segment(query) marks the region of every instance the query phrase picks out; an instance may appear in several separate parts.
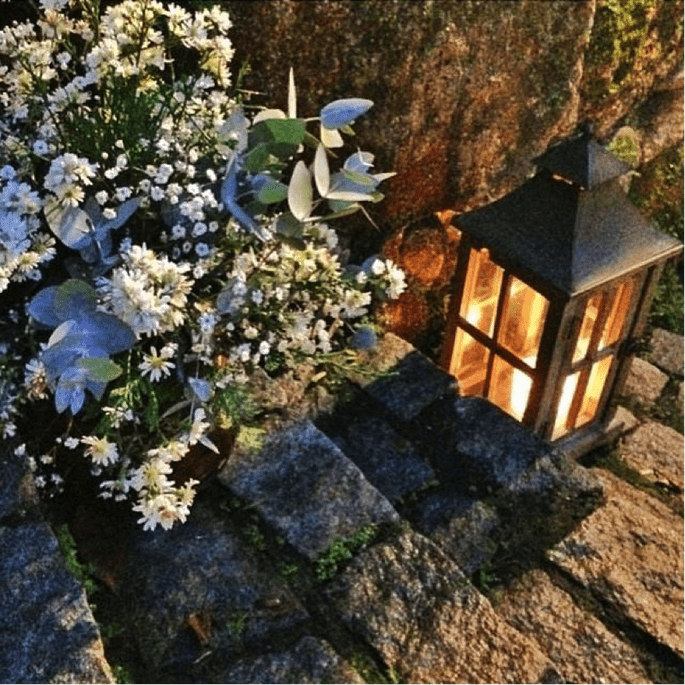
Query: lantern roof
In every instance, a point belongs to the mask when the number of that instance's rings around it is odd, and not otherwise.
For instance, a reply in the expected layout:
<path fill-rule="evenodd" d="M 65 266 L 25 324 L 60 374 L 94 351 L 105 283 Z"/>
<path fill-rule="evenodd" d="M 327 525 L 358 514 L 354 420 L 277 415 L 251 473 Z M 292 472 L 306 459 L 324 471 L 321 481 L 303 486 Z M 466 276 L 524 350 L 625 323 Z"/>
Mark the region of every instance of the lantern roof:
<path fill-rule="evenodd" d="M 679 241 L 653 227 L 628 199 L 617 178 L 619 166 L 604 156 L 613 157 L 598 145 L 573 140 L 569 146 L 555 146 L 538 159 L 543 168 L 533 177 L 509 194 L 488 205 L 460 216 L 456 224 L 480 247 L 487 247 L 496 261 L 515 270 L 530 280 L 543 282 L 571 297 L 614 278 L 678 254 L 683 248 Z"/>
<path fill-rule="evenodd" d="M 592 189 L 607 181 L 628 173 L 631 169 L 628 165 L 599 145 L 588 133 L 584 132 L 580 135 L 563 141 L 549 147 L 547 151 L 533 160 L 539 168 L 543 168 L 568 180 L 586 189 Z"/>

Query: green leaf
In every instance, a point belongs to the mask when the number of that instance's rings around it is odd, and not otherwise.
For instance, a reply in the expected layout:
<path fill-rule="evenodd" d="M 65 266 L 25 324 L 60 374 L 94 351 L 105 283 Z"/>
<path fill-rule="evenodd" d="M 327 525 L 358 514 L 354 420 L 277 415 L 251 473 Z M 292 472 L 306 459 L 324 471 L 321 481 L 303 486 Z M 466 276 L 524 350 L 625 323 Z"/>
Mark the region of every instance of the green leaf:
<path fill-rule="evenodd" d="M 88 378 L 94 381 L 106 383 L 117 378 L 123 371 L 119 365 L 107 358 L 81 358 L 77 363 L 79 367 L 86 371 Z"/>
<path fill-rule="evenodd" d="M 263 186 L 259 191 L 257 195 L 257 200 L 261 203 L 265 205 L 276 203 L 285 200 L 288 194 L 288 186 L 278 181 L 272 181 Z"/>
<path fill-rule="evenodd" d="M 260 121 L 254 128 L 254 138 L 260 142 L 265 142 L 286 143 L 290 145 L 298 146 L 303 142 L 306 126 L 304 120 L 294 119 L 279 119 L 273 118 Z"/>

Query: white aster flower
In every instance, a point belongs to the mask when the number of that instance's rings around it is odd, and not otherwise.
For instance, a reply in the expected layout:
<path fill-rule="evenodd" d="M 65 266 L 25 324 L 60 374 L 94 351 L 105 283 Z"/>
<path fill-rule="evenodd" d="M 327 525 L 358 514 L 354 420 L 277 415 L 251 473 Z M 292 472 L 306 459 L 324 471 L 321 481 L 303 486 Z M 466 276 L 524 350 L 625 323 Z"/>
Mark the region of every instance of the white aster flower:
<path fill-rule="evenodd" d="M 85 451 L 85 456 L 89 456 L 95 465 L 104 466 L 115 463 L 119 458 L 119 456 L 116 444 L 111 443 L 105 438 L 99 438 L 96 436 L 88 436 L 81 438 L 81 443 L 88 446 Z"/>
<path fill-rule="evenodd" d="M 138 366 L 143 376 L 149 375 L 151 381 L 156 382 L 160 381 L 164 377 L 170 375 L 171 369 L 175 368 L 175 364 L 169 361 L 162 356 L 158 354 L 155 346 L 151 346 L 151 350 L 150 354 L 145 354 L 144 359 Z"/>

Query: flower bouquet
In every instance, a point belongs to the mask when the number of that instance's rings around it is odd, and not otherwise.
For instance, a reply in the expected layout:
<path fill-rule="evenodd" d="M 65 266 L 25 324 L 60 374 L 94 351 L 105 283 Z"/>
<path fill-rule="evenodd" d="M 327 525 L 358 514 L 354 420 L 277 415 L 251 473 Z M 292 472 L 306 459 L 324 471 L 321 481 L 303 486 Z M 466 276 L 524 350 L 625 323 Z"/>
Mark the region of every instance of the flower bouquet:
<path fill-rule="evenodd" d="M 372 101 L 356 98 L 333 101 L 312 118 L 298 117 L 293 71 L 289 83 L 287 112 L 250 106 L 231 81 L 230 17 L 217 7 L 191 13 L 177 5 L 148 0 L 125 0 L 101 12 L 98 0 L 41 0 L 38 21 L 12 25 L 0 32 L 0 348 L 0 433 L 16 442 L 16 454 L 27 457 L 38 487 L 56 489 L 65 477 L 53 468 L 58 461 L 88 458 L 102 497 L 131 501 L 145 529 L 168 528 L 187 517 L 198 482 L 192 477 L 180 483 L 178 465 L 196 444 L 216 452 L 216 430 L 239 427 L 247 415 L 249 378 L 257 371 L 273 379 L 307 361 L 326 370 L 356 360 L 354 348 L 373 345 L 373 299 L 396 298 L 405 287 L 404 276 L 390 261 L 374 257 L 357 267 L 345 264 L 338 238 L 329 222 L 363 209 L 363 203 L 381 200 L 378 185 L 391 174 L 372 174 L 373 155 L 356 150 L 335 171 L 330 168 L 354 120 L 370 109 Z M 58 418 L 59 433 L 46 446 L 39 436 L 22 433 L 22 419 L 34 405 Z"/>

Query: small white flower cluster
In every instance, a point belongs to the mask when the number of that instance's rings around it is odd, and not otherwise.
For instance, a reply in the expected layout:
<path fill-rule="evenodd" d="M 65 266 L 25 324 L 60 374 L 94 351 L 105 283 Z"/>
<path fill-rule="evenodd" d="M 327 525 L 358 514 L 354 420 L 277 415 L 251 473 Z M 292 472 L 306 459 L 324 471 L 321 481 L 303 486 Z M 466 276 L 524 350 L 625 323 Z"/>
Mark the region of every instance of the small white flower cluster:
<path fill-rule="evenodd" d="M 99 281 L 99 293 L 102 298 L 104 310 L 115 315 L 129 325 L 138 338 L 144 335 L 149 336 L 171 331 L 184 323 L 187 296 L 192 287 L 193 281 L 185 275 L 191 268 L 189 264 L 176 264 L 164 256 L 159 257 L 145 246 L 131 245 L 122 254 L 124 265 L 114 269 L 109 278 L 102 277 Z"/>
<path fill-rule="evenodd" d="M 274 376 L 309 359 L 325 365 L 343 350 L 355 331 L 363 329 L 375 299 L 396 298 L 406 287 L 403 274 L 392 262 L 375 257 L 356 269 L 343 266 L 336 231 L 309 216 L 313 208 L 291 207 L 298 186 L 284 183 L 299 144 L 266 147 L 263 167 L 250 156 L 248 133 L 267 123 L 270 109 L 250 121 L 227 92 L 233 48 L 226 35 L 231 21 L 219 7 L 190 13 L 178 5 L 149 0 L 122 0 L 95 17 L 93 0 L 41 0 L 42 16 L 36 24 L 16 24 L 0 31 L 0 159 L 10 162 L 0 169 L 0 294 L 13 282 L 41 278 L 40 267 L 49 263 L 51 282 L 65 281 L 32 294 L 26 312 L 55 332 L 48 338 L 26 327 L 36 337 L 9 366 L 0 365 L 0 432 L 4 438 L 16 436 L 21 403 L 58 396 L 52 381 L 80 382 L 78 400 L 56 401 L 57 412 L 72 410 L 68 429 L 81 437 L 61 437 L 54 450 L 82 448 L 101 484 L 101 497 L 132 501 L 145 529 L 168 528 L 187 519 L 198 482 L 175 483 L 173 465 L 198 444 L 217 452 L 209 436 L 213 427 L 229 413 L 222 404 L 236 385 L 245 383 L 258 366 Z M 291 112 L 281 123 L 286 141 L 311 120 L 295 119 L 294 83 Z M 364 174 L 373 159 L 355 158 L 357 174 L 377 185 L 385 175 Z M 99 413 L 80 412 L 86 393 L 99 402 Z M 177 75 L 171 63 L 186 58 L 193 75 Z M 48 226 L 69 256 L 63 264 L 53 260 L 57 248 Z M 363 191 L 346 193 L 362 202 L 372 196 Z M 28 314 L 21 313 L 13 324 L 28 324 Z M 310 177 L 300 160 L 300 178 Z"/>
<path fill-rule="evenodd" d="M 0 293 L 8 288 L 10 281 L 22 282 L 27 279 L 40 280 L 39 266 L 51 260 L 55 256 L 54 239 L 39 230 L 41 225 L 38 215 L 43 206 L 37 192 L 26 183 L 17 180 L 17 172 L 12 166 L 6 165 L 0 171 Z"/>

